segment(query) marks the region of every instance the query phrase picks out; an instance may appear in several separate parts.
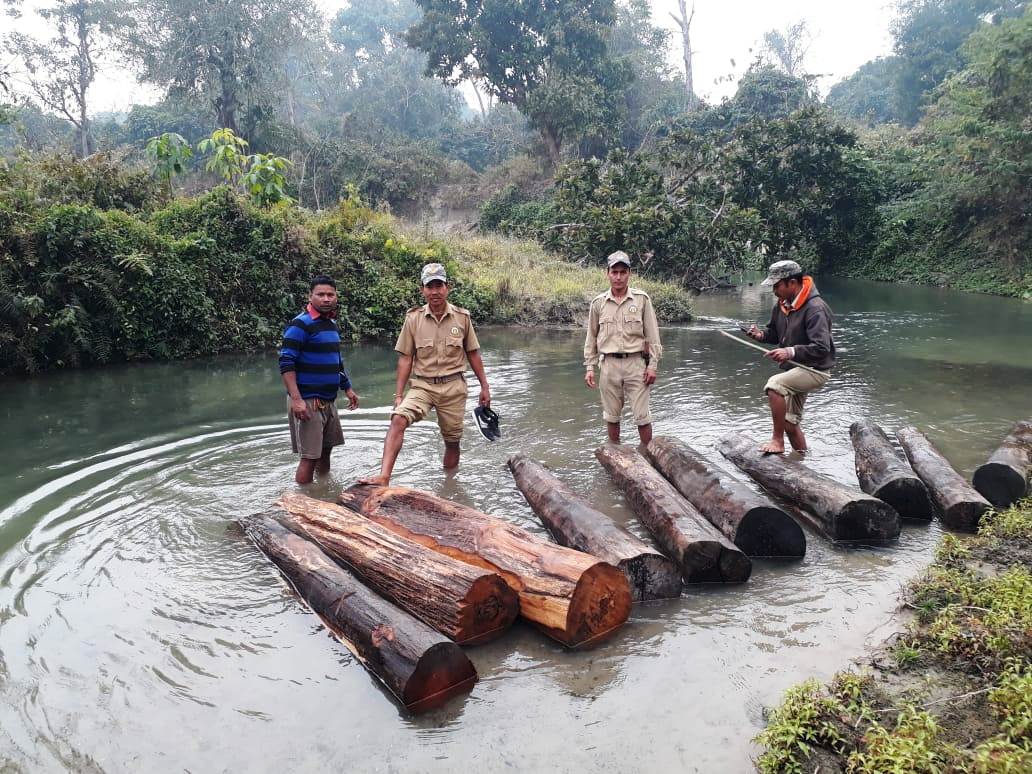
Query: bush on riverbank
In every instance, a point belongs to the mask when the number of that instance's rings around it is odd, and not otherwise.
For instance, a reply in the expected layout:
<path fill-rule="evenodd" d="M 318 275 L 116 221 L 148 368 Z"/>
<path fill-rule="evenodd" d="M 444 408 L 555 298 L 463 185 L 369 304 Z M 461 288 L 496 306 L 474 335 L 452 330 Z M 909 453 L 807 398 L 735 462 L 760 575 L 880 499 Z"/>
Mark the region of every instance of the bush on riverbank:
<path fill-rule="evenodd" d="M 444 261 L 455 281 L 451 300 L 470 309 L 478 322 L 565 323 L 576 321 L 586 303 L 581 296 L 604 285 L 600 273 L 556 264 L 546 276 L 557 280 L 518 284 L 519 270 L 499 263 L 499 255 L 533 254 L 543 266 L 551 260 L 538 247 L 483 239 L 452 244 L 406 236 L 392 217 L 368 208 L 354 195 L 318 215 L 286 204 L 260 210 L 224 186 L 194 198 L 179 198 L 156 210 L 155 188 L 148 177 L 100 159 L 81 162 L 36 158 L 0 170 L 0 375 L 140 359 L 172 359 L 277 345 L 284 324 L 302 308 L 311 275 L 323 271 L 337 278 L 344 335 L 353 339 L 391 334 L 398 329 L 405 309 L 420 301 L 417 278 L 422 263 Z M 667 288 L 671 320 L 688 316 L 687 294 Z M 509 285 L 486 277 L 491 270 L 513 277 Z"/>
<path fill-rule="evenodd" d="M 768 726 L 756 739 L 766 749 L 757 762 L 762 772 L 847 772 L 861 774 L 888 772 L 1017 772 L 1032 769 L 1032 501 L 1026 500 L 1005 512 L 984 516 L 977 538 L 968 541 L 946 534 L 928 571 L 907 590 L 905 605 L 916 613 L 908 630 L 874 658 L 875 673 L 842 672 L 824 689 L 813 679 L 788 691 L 782 704 L 768 715 Z"/>

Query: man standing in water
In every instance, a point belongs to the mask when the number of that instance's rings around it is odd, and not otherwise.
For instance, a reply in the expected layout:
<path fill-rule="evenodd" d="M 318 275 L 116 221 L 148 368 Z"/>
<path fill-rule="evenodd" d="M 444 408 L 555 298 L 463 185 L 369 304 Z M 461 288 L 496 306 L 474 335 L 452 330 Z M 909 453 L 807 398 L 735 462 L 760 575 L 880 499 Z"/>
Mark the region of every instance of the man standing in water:
<path fill-rule="evenodd" d="M 408 310 L 395 349 L 399 353 L 393 411 L 383 450 L 380 475 L 359 479 L 360 484 L 388 485 L 408 426 L 424 418 L 432 408 L 436 410 L 438 423 L 445 446 L 443 466 L 447 471 L 458 467 L 467 391 L 465 368 L 467 361 L 480 382 L 479 405 L 487 408 L 492 400 L 480 352 L 480 345 L 468 311 L 447 302 L 449 289 L 445 267 L 433 262 L 422 267 L 420 280 L 421 292 L 427 304 Z M 411 377 L 411 384 L 403 398 L 403 392 Z"/>
<path fill-rule="evenodd" d="M 800 426 L 804 403 L 810 391 L 821 388 L 828 382 L 835 359 L 835 348 L 832 338 L 832 312 L 818 292 L 811 276 L 805 276 L 797 261 L 783 260 L 770 265 L 768 277 L 760 284 L 772 287 L 777 300 L 773 308 L 770 322 L 764 330 L 752 325 L 747 334 L 758 341 L 779 345 L 765 356 L 780 364 L 782 372 L 770 378 L 764 388 L 769 400 L 773 423 L 772 439 L 759 448 L 763 453 L 783 453 L 786 433 L 793 449 L 804 452 L 808 447 Z M 791 366 L 789 359 L 822 373 Z"/>
<path fill-rule="evenodd" d="M 348 398 L 350 411 L 358 406 L 359 400 L 344 369 L 340 348 L 340 335 L 336 320 L 338 299 L 334 280 L 323 274 L 311 279 L 309 301 L 305 310 L 291 321 L 284 332 L 279 359 L 280 374 L 287 391 L 289 425 L 293 452 L 302 455 L 295 476 L 296 483 L 305 484 L 312 482 L 314 473 L 325 474 L 329 471 L 332 448 L 345 442 L 335 403 L 338 390 L 343 390 Z"/>
<path fill-rule="evenodd" d="M 611 288 L 593 299 L 589 307 L 588 327 L 584 348 L 585 382 L 589 388 L 600 388 L 601 402 L 609 440 L 619 444 L 621 415 L 625 402 L 629 403 L 641 443 L 646 445 L 652 438 L 652 420 L 649 404 L 650 390 L 657 377 L 657 365 L 662 353 L 657 319 L 650 297 L 643 291 L 629 287 L 630 273 L 630 258 L 624 251 L 616 251 L 607 257 L 607 275 Z M 601 358 L 599 380 L 596 384 L 594 368 Z"/>

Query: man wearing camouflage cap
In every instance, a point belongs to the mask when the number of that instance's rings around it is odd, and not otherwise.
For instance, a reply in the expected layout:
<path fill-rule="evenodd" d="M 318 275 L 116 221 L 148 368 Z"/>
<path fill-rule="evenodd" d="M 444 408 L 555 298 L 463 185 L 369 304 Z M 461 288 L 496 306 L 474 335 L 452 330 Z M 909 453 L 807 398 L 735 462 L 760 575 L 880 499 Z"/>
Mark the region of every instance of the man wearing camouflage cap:
<path fill-rule="evenodd" d="M 399 354 L 396 376 L 396 388 L 390 426 L 385 440 L 380 475 L 360 479 L 359 483 L 388 485 L 408 426 L 424 418 L 432 408 L 436 410 L 438 424 L 445 444 L 443 468 L 452 469 L 458 467 L 467 391 L 465 368 L 467 361 L 480 382 L 479 405 L 487 407 L 492 400 L 480 352 L 480 345 L 468 311 L 447 302 L 449 288 L 445 267 L 436 262 L 423 266 L 420 279 L 421 292 L 427 303 L 408 310 L 395 349 Z"/>
<path fill-rule="evenodd" d="M 630 258 L 624 251 L 616 251 L 607 257 L 607 276 L 611 289 L 594 297 L 589 307 L 588 328 L 584 347 L 585 383 L 591 388 L 599 387 L 609 441 L 619 443 L 621 414 L 625 403 L 629 404 L 641 443 L 646 444 L 652 439 L 652 420 L 649 404 L 651 386 L 657 379 L 657 365 L 662 353 L 657 319 L 650 297 L 644 291 L 629 287 L 630 273 Z M 600 373 L 596 383 L 594 368 L 601 360 Z"/>
<path fill-rule="evenodd" d="M 784 435 L 789 437 L 792 449 L 805 452 L 807 445 L 801 427 L 803 406 L 809 392 L 822 387 L 828 382 L 835 359 L 835 348 L 832 336 L 832 312 L 821 297 L 811 277 L 804 274 L 799 264 L 792 260 L 783 260 L 770 265 L 767 278 L 760 284 L 771 287 L 777 299 L 768 325 L 762 330 L 753 324 L 747 334 L 758 341 L 779 345 L 765 355 L 781 365 L 782 372 L 770 378 L 765 386 L 772 415 L 773 431 L 771 440 L 759 448 L 763 453 L 784 453 Z M 789 359 L 810 368 L 806 369 L 791 366 Z"/>

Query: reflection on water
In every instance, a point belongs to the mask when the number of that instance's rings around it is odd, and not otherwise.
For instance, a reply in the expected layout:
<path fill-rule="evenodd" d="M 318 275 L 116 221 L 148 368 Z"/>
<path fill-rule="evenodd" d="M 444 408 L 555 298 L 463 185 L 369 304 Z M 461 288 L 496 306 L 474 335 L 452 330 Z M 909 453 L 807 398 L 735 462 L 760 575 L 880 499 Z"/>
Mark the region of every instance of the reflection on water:
<path fill-rule="evenodd" d="M 899 587 L 927 561 L 940 527 L 907 525 L 897 547 L 838 549 L 811 535 L 803 562 L 757 562 L 750 582 L 737 588 L 691 588 L 681 599 L 638 605 L 620 636 L 596 650 L 571 654 L 522 623 L 499 641 L 468 651 L 482 678 L 471 695 L 420 718 L 405 718 L 348 652 L 299 606 L 270 565 L 231 526 L 233 518 L 260 509 L 291 483 L 293 471 L 274 356 L 267 354 L 174 364 L 129 366 L 5 383 L 0 451 L 9 462 L 0 472 L 0 766 L 24 771 L 243 770 L 452 771 L 461 766 L 485 770 L 747 771 L 762 708 L 805 675 L 827 676 L 861 651 L 892 611 Z M 1019 302 L 928 289 L 825 279 L 820 288 L 835 311 L 840 360 L 831 384 L 807 402 L 812 466 L 839 480 L 855 484 L 847 425 L 870 415 L 889 428 L 916 422 L 966 474 L 982 461 L 1015 419 L 1032 417 L 1032 308 Z M 437 429 L 426 422 L 409 429 L 395 479 L 480 508 L 544 534 L 503 467 L 508 454 L 521 451 L 548 464 L 614 519 L 645 535 L 591 453 L 604 436 L 596 395 L 582 385 L 581 333 L 495 329 L 480 336 L 505 437 L 491 445 L 469 430 L 459 472 L 444 475 Z M 735 429 L 760 437 L 769 427 L 761 388 L 772 367 L 753 352 L 714 333 L 738 320 L 765 322 L 772 297 L 755 285 L 699 299 L 696 324 L 663 330 L 665 353 L 653 406 L 658 431 L 681 437 L 710 455 L 720 435 Z M 363 408 L 343 415 L 347 445 L 335 453 L 333 474 L 307 490 L 325 499 L 377 466 L 393 384 L 393 355 L 387 346 L 361 346 L 348 356 Z"/>

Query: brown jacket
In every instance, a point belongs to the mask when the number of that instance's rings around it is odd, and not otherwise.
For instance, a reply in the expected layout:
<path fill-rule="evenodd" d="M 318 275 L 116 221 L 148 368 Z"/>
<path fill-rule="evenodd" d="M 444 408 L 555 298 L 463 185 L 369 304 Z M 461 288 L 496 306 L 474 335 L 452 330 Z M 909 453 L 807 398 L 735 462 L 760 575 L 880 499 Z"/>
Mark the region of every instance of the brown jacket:
<path fill-rule="evenodd" d="M 770 323 L 765 329 L 762 341 L 782 347 L 794 347 L 795 353 L 792 359 L 799 363 L 823 371 L 829 371 L 835 363 L 835 348 L 832 336 L 832 312 L 815 287 L 801 308 L 786 315 L 777 303 L 773 307 Z M 794 367 L 787 363 L 782 363 L 781 368 L 785 370 Z"/>

